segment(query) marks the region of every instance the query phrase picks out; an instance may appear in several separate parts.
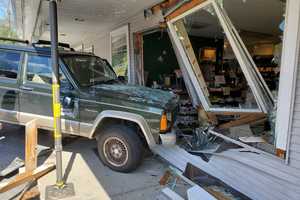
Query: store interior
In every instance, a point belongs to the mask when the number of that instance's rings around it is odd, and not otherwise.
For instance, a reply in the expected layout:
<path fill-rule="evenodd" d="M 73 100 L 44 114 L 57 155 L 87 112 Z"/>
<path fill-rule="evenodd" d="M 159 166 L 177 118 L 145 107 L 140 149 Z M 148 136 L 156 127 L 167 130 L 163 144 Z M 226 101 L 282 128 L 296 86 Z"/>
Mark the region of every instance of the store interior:
<path fill-rule="evenodd" d="M 224 31 L 216 14 L 214 9 L 210 7 L 205 7 L 174 22 L 176 33 L 189 59 L 196 57 L 197 62 L 194 66 L 199 67 L 205 80 L 205 86 L 208 92 L 207 97 L 212 107 L 218 108 L 249 109 L 258 109 L 258 104 L 251 90 L 227 36 Z M 280 72 L 280 64 L 284 26 L 285 6 L 285 1 L 279 1 L 267 0 L 262 3 L 257 3 L 257 0 L 251 1 L 237 1 L 223 0 L 223 6 L 236 29 L 273 96 L 276 102 L 278 91 Z M 161 29 L 153 33 L 144 35 L 143 39 L 144 77 L 146 85 L 151 87 L 171 90 L 182 97 L 180 116 L 182 117 L 181 121 L 186 124 L 181 127 L 184 131 L 186 127 L 196 128 L 199 124 L 199 121 L 196 108 L 193 108 L 186 89 L 184 83 L 169 36 L 166 30 Z M 265 119 L 254 123 L 248 124 L 239 131 L 231 129 L 223 130 L 224 135 L 268 152 L 275 155 L 275 149 L 274 145 L 276 140 L 275 130 L 276 110 L 275 105 L 274 112 L 268 112 Z M 237 116 L 227 116 L 217 115 L 219 122 L 228 122 Z M 248 141 L 250 136 L 253 141 Z"/>

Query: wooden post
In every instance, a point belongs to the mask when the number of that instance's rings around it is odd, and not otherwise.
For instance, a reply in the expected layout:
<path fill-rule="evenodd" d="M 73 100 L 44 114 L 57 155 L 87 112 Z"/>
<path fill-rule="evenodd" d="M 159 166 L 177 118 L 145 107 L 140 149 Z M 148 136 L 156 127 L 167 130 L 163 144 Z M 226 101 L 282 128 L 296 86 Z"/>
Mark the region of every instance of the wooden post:
<path fill-rule="evenodd" d="M 35 120 L 28 122 L 26 125 L 25 132 L 26 136 L 25 147 L 25 171 L 30 172 L 28 171 L 33 171 L 37 166 L 37 153 L 36 149 L 37 145 L 37 131 L 36 120 Z"/>
<path fill-rule="evenodd" d="M 23 173 L 18 174 L 14 179 L 8 182 L 0 183 L 0 193 L 3 193 L 16 187 L 24 183 L 31 181 L 36 180 L 45 175 L 51 171 L 55 169 L 55 164 L 44 164 L 41 166 L 37 168 L 37 129 L 36 120 L 33 120 L 26 124 L 25 133 L 26 137 L 25 140 L 25 172 Z"/>

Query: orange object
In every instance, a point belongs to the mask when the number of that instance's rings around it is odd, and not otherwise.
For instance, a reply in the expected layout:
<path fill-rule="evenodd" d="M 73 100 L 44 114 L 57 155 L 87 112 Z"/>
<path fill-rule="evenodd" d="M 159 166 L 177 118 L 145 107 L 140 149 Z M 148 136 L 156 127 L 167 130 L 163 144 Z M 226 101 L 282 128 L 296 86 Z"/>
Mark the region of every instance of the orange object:
<path fill-rule="evenodd" d="M 281 158 L 284 159 L 286 158 L 286 151 L 281 149 L 276 149 L 276 155 Z"/>
<path fill-rule="evenodd" d="M 168 122 L 166 113 L 163 113 L 162 118 L 161 116 L 160 127 L 160 131 L 162 132 L 166 132 L 168 129 Z"/>

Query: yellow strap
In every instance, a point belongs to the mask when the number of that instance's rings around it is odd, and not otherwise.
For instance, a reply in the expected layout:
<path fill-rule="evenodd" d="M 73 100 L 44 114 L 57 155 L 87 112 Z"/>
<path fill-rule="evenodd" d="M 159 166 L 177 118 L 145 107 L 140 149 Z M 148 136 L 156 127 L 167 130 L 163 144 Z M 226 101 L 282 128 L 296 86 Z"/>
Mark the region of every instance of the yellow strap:
<path fill-rule="evenodd" d="M 60 87 L 59 84 L 52 84 L 52 90 L 54 94 L 57 90 L 59 90 Z"/>
<path fill-rule="evenodd" d="M 62 181 L 58 182 L 56 184 L 57 187 L 61 188 L 66 184 Z"/>
<path fill-rule="evenodd" d="M 52 87 L 52 94 L 53 102 L 56 102 L 57 100 L 57 94 L 59 94 L 59 90 L 60 86 L 57 84 L 53 84 Z"/>
<path fill-rule="evenodd" d="M 57 132 L 58 131 L 54 131 L 54 138 L 57 139 L 62 138 L 62 134 Z"/>
<path fill-rule="evenodd" d="M 54 103 L 53 106 L 53 117 L 56 118 L 60 117 L 61 115 L 61 104 L 59 103 Z"/>

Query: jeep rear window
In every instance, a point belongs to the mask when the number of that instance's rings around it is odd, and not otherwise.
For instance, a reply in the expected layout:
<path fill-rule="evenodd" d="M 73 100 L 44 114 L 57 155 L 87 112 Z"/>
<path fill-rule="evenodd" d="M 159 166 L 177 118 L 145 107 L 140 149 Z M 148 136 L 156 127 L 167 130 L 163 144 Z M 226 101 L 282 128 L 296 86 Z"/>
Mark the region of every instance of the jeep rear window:
<path fill-rule="evenodd" d="M 117 77 L 115 73 L 107 61 L 95 56 L 81 55 L 63 55 L 62 58 L 63 61 L 67 66 L 73 75 L 74 77 L 82 87 L 86 87 L 95 85 L 109 82 L 113 80 L 117 80 Z"/>
<path fill-rule="evenodd" d="M 21 54 L 17 52 L 3 51 L 1 49 L 0 54 L 0 79 L 1 77 L 13 79 L 17 79 L 17 78 L 19 67 L 20 62 Z"/>

